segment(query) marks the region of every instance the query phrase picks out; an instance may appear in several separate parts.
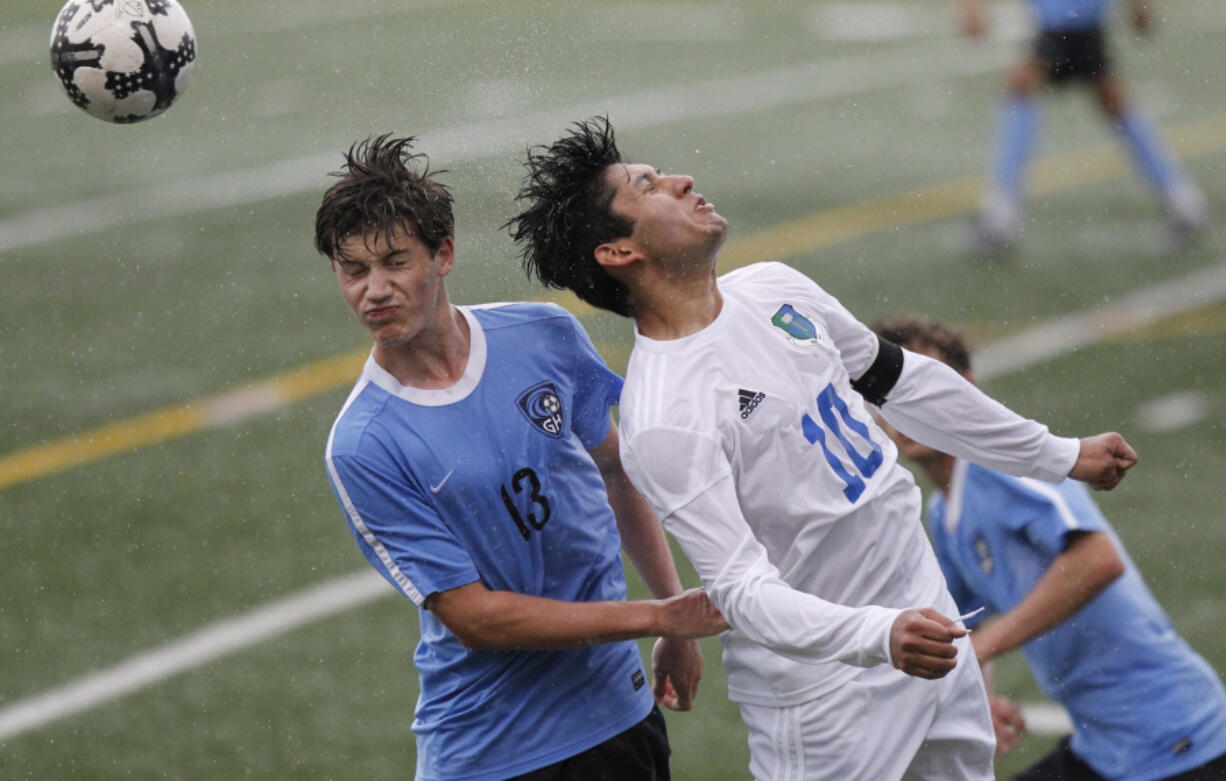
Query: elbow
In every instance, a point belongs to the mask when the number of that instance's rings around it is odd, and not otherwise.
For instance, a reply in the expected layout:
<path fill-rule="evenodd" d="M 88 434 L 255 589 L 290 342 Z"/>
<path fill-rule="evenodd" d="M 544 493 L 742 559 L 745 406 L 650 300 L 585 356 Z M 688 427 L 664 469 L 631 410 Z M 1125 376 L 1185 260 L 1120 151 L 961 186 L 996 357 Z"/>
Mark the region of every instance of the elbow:
<path fill-rule="evenodd" d="M 1100 581 L 1104 589 L 1113 583 L 1121 577 L 1125 573 L 1126 569 L 1124 562 L 1117 554 L 1104 563 L 1100 571 Z"/>

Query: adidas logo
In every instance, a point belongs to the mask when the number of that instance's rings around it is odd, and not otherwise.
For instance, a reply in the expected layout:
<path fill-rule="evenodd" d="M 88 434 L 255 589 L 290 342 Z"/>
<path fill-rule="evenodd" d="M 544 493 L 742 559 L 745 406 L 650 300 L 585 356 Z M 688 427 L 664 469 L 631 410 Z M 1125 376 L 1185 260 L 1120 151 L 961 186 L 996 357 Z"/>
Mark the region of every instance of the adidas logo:
<path fill-rule="evenodd" d="M 743 420 L 748 418 L 765 398 L 765 393 L 744 389 L 743 388 L 738 390 L 740 416 Z"/>

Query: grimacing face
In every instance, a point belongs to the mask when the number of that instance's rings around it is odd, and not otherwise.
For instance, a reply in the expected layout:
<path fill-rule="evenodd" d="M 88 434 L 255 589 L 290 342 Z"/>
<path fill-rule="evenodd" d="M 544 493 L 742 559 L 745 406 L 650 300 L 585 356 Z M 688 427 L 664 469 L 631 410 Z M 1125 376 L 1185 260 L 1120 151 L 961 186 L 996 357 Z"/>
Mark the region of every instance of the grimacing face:
<path fill-rule="evenodd" d="M 614 212 L 633 221 L 634 231 L 630 238 L 651 259 L 673 259 L 699 256 L 722 244 L 727 232 L 728 222 L 715 208 L 693 189 L 693 178 L 683 175 L 665 175 L 647 164 L 618 164 L 610 165 L 605 174 L 615 193 L 611 208 Z"/>
<path fill-rule="evenodd" d="M 345 260 L 333 260 L 332 265 L 341 293 L 355 315 L 369 331 L 377 344 L 390 347 L 409 343 L 431 324 L 436 316 L 444 279 L 454 265 L 453 240 L 447 237 L 434 253 L 419 239 L 410 224 L 396 229 L 390 238 L 382 231 L 348 237 L 341 244 Z"/>

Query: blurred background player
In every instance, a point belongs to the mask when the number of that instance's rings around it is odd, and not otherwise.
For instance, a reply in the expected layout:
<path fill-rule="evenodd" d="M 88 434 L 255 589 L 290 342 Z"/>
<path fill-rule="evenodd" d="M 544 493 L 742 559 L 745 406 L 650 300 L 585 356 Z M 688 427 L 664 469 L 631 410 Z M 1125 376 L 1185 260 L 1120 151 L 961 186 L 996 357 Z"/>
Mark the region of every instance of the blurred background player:
<path fill-rule="evenodd" d="M 1047 83 L 1057 86 L 1083 82 L 1093 90 L 1098 106 L 1135 164 L 1164 206 L 1172 239 L 1184 244 L 1208 219 L 1205 197 L 1194 181 L 1181 169 L 1151 123 L 1130 103 L 1125 86 L 1108 51 L 1106 29 L 1113 0 L 1031 0 L 1039 29 L 1030 50 L 1012 68 L 1007 78 L 1005 98 L 1000 109 L 989 188 L 975 222 L 975 240 L 983 251 L 1004 251 L 1020 239 L 1025 172 L 1040 127 L 1035 95 Z M 963 32 L 972 37 L 983 37 L 986 20 L 979 0 L 955 0 Z M 1128 0 L 1132 23 L 1138 32 L 1148 33 L 1153 23 L 1147 0 Z"/>
<path fill-rule="evenodd" d="M 703 665 L 695 639 L 727 627 L 700 590 L 683 593 L 659 522 L 628 481 L 620 465 L 617 434 L 608 409 L 619 395 L 622 380 L 606 367 L 577 321 L 557 305 L 522 303 L 460 308 L 450 304 L 445 279 L 454 266 L 452 197 L 407 139 L 383 136 L 353 145 L 316 215 L 316 246 L 330 261 L 343 297 L 374 339 L 372 352 L 329 437 L 325 462 L 334 491 L 365 557 L 392 585 L 420 608 L 421 641 L 414 656 L 421 687 L 414 720 L 418 779 L 667 779 L 669 750 L 662 716 L 653 703 L 634 638 L 664 634 L 653 652 L 656 698 L 670 708 L 689 709 Z M 619 551 L 619 528 L 627 554 L 659 601 L 628 602 Z"/>
<path fill-rule="evenodd" d="M 509 225 L 523 248 L 524 265 L 546 284 L 567 287 L 592 304 L 634 319 L 635 341 L 621 403 L 619 424 L 625 469 L 679 543 L 733 629 L 721 637 L 731 694 L 749 731 L 750 771 L 758 779 L 930 779 L 991 779 L 995 739 L 985 689 L 922 524 L 920 494 L 911 475 L 897 464 L 895 448 L 863 408 L 865 399 L 915 435 L 1018 473 L 1058 480 L 1071 473 L 1106 489 L 1117 485 L 1136 456 L 1117 433 L 1079 440 L 1059 437 L 986 397 L 942 363 L 904 351 L 877 336 L 807 276 L 781 263 L 756 263 L 718 277 L 716 269 L 729 224 L 686 175 L 666 175 L 649 165 L 623 162 L 607 118 L 582 121 L 549 147 L 530 151 L 521 197 L 526 207 Z"/>
<path fill-rule="evenodd" d="M 959 609 L 967 613 L 982 606 L 1000 618 L 983 625 L 983 615 L 967 620 L 976 654 L 985 667 L 995 657 L 1022 646 L 1032 673 L 1043 690 L 1067 709 L 1075 727 L 1073 736 L 1016 778 L 1029 780 L 1096 779 L 1142 780 L 1176 778 L 1186 781 L 1226 778 L 1226 695 L 1218 675 L 1173 629 L 1114 532 L 1081 483 L 1067 480 L 1055 485 L 1007 475 L 922 445 L 885 423 L 902 456 L 913 460 L 936 487 L 927 507 L 936 554 Z M 901 317 L 874 325 L 881 337 L 944 362 L 973 382 L 969 352 L 959 335 L 944 325 L 914 317 Z M 1000 749 L 1008 750 L 1025 727 L 1012 703 L 995 695 L 991 700 Z"/>

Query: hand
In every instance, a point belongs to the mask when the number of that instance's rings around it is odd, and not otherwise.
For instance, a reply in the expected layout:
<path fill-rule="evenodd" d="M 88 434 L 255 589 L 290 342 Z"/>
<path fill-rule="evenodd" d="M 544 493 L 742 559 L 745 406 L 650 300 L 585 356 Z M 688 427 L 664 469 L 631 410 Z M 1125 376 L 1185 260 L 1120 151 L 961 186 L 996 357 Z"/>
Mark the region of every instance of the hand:
<path fill-rule="evenodd" d="M 659 602 L 663 611 L 663 625 L 659 634 L 664 637 L 680 639 L 693 639 L 716 634 L 728 629 L 729 625 L 701 588 L 694 588 Z"/>
<path fill-rule="evenodd" d="M 1122 481 L 1127 470 L 1137 463 L 1137 454 L 1119 434 L 1112 432 L 1082 439 L 1079 456 L 1068 476 L 1087 483 L 1097 490 L 1111 490 Z"/>
<path fill-rule="evenodd" d="M 942 678 L 956 666 L 957 650 L 952 641 L 966 635 L 966 630 L 932 608 L 904 610 L 895 621 L 890 631 L 890 651 L 894 666 L 909 675 L 929 679 Z"/>
<path fill-rule="evenodd" d="M 691 709 L 693 700 L 696 695 L 704 664 L 700 647 L 696 640 L 681 640 L 670 638 L 660 638 L 654 644 L 652 654 L 653 680 L 653 693 L 656 703 L 674 711 L 687 711 Z"/>
<path fill-rule="evenodd" d="M 1008 699 L 995 695 L 989 695 L 989 703 L 993 725 L 996 736 L 996 745 L 995 758 L 1002 758 L 1017 747 L 1027 728 L 1020 708 Z"/>

